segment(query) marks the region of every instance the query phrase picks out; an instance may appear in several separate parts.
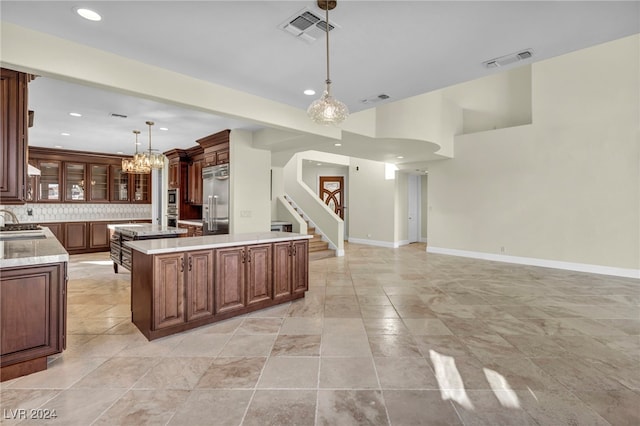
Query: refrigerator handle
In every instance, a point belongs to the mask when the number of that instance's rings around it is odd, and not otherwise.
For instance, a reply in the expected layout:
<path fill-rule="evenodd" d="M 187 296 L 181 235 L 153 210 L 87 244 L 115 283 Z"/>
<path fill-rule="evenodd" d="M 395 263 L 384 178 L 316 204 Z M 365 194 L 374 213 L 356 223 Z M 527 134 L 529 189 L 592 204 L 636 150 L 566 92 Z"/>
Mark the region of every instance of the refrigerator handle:
<path fill-rule="evenodd" d="M 213 197 L 212 196 L 208 196 L 207 204 L 208 202 L 207 209 L 207 225 L 209 230 L 211 230 L 213 225 L 212 224 L 211 215 L 212 217 L 212 211 L 211 213 L 212 207 L 212 201 Z"/>
<path fill-rule="evenodd" d="M 215 195 L 213 197 L 213 213 L 214 229 L 217 230 L 217 218 L 218 220 L 217 205 L 218 197 L 219 196 Z"/>

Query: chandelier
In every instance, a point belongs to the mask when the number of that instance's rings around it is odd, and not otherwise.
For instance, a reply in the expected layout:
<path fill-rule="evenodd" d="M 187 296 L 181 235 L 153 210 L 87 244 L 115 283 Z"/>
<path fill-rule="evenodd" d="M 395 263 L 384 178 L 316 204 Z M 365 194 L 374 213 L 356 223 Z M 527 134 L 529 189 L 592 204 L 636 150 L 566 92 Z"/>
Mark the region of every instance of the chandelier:
<path fill-rule="evenodd" d="M 132 132 L 136 135 L 136 152 L 132 159 L 122 159 L 122 166 L 123 172 L 133 174 L 145 174 L 150 173 L 152 169 L 163 169 L 165 162 L 165 157 L 161 154 L 152 152 L 151 137 L 151 127 L 155 123 L 151 121 L 147 121 L 146 123 L 149 127 L 149 138 L 148 151 L 139 153 L 137 148 L 138 144 L 138 136 L 140 133 L 139 129 Z"/>
<path fill-rule="evenodd" d="M 349 114 L 348 108 L 345 104 L 334 98 L 331 94 L 331 87 L 329 57 L 329 34 L 330 30 L 329 17 L 329 10 L 336 7 L 338 1 L 321 0 L 317 0 L 317 6 L 326 11 L 325 27 L 326 35 L 326 87 L 321 97 L 313 102 L 309 107 L 307 111 L 308 116 L 316 123 L 325 125 L 332 124 L 339 124 L 347 118 Z"/>

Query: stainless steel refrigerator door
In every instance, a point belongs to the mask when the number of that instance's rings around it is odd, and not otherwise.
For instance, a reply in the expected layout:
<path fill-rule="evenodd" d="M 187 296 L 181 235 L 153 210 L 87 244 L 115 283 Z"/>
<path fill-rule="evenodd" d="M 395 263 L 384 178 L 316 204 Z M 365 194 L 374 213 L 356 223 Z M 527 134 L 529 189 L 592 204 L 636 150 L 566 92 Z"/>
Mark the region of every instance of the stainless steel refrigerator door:
<path fill-rule="evenodd" d="M 204 234 L 227 234 L 229 231 L 229 169 L 228 165 L 222 165 L 218 166 L 214 166 L 203 169 L 203 199 L 204 203 L 203 208 L 203 230 Z"/>

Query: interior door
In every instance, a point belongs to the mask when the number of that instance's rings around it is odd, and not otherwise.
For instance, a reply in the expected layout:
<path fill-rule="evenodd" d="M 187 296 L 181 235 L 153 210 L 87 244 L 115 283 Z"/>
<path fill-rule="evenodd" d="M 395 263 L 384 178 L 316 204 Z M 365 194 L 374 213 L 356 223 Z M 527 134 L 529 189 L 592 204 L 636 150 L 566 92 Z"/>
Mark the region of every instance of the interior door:
<path fill-rule="evenodd" d="M 320 176 L 320 187 L 319 191 L 320 197 L 327 206 L 333 210 L 340 218 L 344 220 L 344 213 L 343 209 L 344 197 L 344 176 Z"/>
<path fill-rule="evenodd" d="M 420 194 L 419 176 L 415 175 L 409 175 L 408 178 L 408 239 L 410 243 L 417 242 L 419 241 L 419 216 Z"/>

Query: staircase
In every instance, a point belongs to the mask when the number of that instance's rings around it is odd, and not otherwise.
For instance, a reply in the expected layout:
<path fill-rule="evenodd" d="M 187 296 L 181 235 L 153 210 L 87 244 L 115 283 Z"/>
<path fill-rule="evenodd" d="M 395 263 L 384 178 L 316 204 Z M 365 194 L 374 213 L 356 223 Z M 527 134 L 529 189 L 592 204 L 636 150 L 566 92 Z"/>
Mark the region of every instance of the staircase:
<path fill-rule="evenodd" d="M 309 240 L 309 260 L 312 261 L 331 257 L 335 257 L 335 250 L 329 248 L 329 243 L 322 240 L 322 236 L 316 232 L 315 227 L 311 226 L 308 220 L 304 220 L 307 222 L 307 231 L 308 235 L 312 235 L 314 237 Z M 304 219 L 304 215 L 298 208 L 294 206 L 290 199 L 286 197 L 288 202 L 289 202 L 297 213 Z"/>

